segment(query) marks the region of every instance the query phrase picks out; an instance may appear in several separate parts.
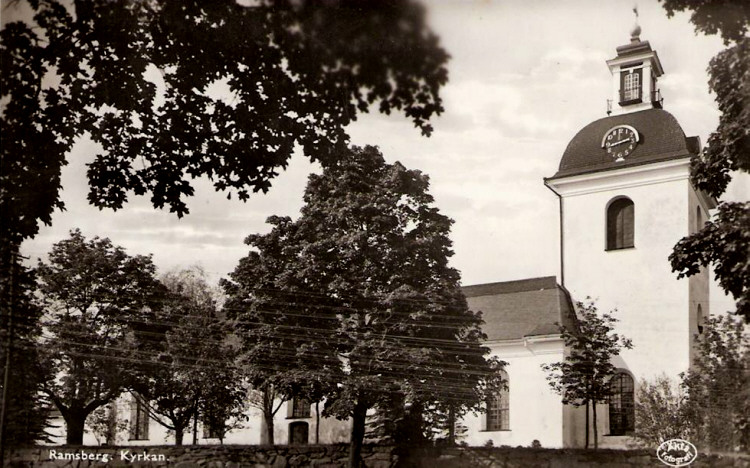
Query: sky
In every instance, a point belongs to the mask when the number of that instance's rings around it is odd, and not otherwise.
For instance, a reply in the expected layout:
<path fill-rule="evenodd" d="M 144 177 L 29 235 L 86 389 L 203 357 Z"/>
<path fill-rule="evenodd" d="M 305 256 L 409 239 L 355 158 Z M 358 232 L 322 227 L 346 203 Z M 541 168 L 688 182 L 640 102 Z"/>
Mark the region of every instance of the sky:
<path fill-rule="evenodd" d="M 448 62 L 449 82 L 441 91 L 445 112 L 433 121 L 434 133 L 427 139 L 402 115 L 363 114 L 349 129 L 353 145 L 378 145 L 388 162 L 400 161 L 407 167 L 429 174 L 437 208 L 455 221 L 451 234 L 455 253 L 450 263 L 461 271 L 464 285 L 559 274 L 558 204 L 556 196 L 543 185 L 543 177 L 553 176 L 568 142 L 587 123 L 606 116 L 606 100 L 610 98 L 611 76 L 604 61 L 616 56 L 615 47 L 628 43 L 635 19 L 632 2 L 620 0 L 565 0 L 552 2 L 541 0 L 440 0 L 428 2 L 428 23 L 452 58 Z M 21 251 L 33 260 L 45 256 L 52 244 L 66 238 L 70 230 L 79 227 L 86 237 L 107 237 L 132 254 L 152 254 L 160 273 L 199 264 L 214 281 L 227 276 L 249 249 L 242 241 L 248 234 L 269 232 L 265 219 L 271 215 L 298 216 L 307 176 L 321 168 L 297 153 L 286 171 L 276 178 L 268 194 L 254 194 L 248 203 L 226 199 L 226 194 L 215 193 L 209 181 L 195 180 L 196 195 L 187 202 L 191 212 L 180 220 L 167 210 L 155 210 L 146 197 L 133 197 L 122 211 L 101 211 L 87 204 L 86 163 L 92 160 L 97 147 L 85 138 L 76 143 L 62 176 L 64 212 L 56 212 L 51 227 L 43 226 L 35 239 L 25 242 Z M 666 74 L 659 81 L 665 109 L 675 116 L 688 136 L 698 135 L 704 143 L 717 124 L 719 114 L 712 95 L 708 93 L 706 68 L 710 59 L 724 47 L 719 37 L 696 35 L 686 13 L 669 18 L 657 1 L 639 0 L 638 5 L 642 40 L 648 40 L 661 59 Z M 750 200 L 750 184 L 746 177 L 733 181 L 724 200 Z M 733 309 L 732 302 L 713 286 L 714 311 Z"/>

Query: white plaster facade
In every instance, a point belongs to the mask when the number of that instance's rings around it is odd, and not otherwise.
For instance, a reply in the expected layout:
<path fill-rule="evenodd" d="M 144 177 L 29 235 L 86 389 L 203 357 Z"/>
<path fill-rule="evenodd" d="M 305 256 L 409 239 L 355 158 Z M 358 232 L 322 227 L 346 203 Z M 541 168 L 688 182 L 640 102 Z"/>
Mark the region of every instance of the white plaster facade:
<path fill-rule="evenodd" d="M 149 419 L 148 438 L 130 439 L 129 435 L 132 395 L 125 393 L 116 402 L 118 419 L 126 422 L 124 430 L 118 432 L 116 445 L 128 446 L 173 445 L 175 441 L 173 433 L 153 419 Z M 262 445 L 267 443 L 266 432 L 262 414 L 259 409 L 251 407 L 246 411 L 247 421 L 243 421 L 239 427 L 228 432 L 223 440 L 223 444 Z M 291 418 L 291 400 L 283 403 L 274 418 L 274 435 L 275 443 L 285 445 L 290 443 L 290 424 L 302 422 L 308 424 L 308 444 L 316 444 L 316 428 L 318 419 L 315 405 L 310 405 L 309 418 Z M 351 422 L 338 420 L 334 418 L 325 418 L 320 415 L 320 428 L 317 441 L 321 444 L 348 442 Z M 59 414 L 52 419 L 53 428 L 49 431 L 52 436 L 50 443 L 56 445 L 65 443 L 65 426 L 63 418 Z M 220 444 L 219 438 L 207 438 L 203 426 L 199 423 L 197 429 L 197 445 Z M 99 445 L 106 442 L 102 440 L 98 440 L 88 426 L 83 441 L 84 445 Z M 183 444 L 193 444 L 193 428 L 192 424 L 186 429 L 183 439 Z M 323 407 L 321 402 L 319 408 L 321 412 Z"/>
<path fill-rule="evenodd" d="M 509 430 L 493 431 L 486 431 L 486 414 L 468 415 L 463 418 L 463 424 L 469 429 L 465 441 L 470 445 L 483 445 L 489 441 L 495 446 L 530 446 L 536 439 L 543 447 L 559 447 L 568 446 L 573 427 L 565 419 L 570 418 L 569 411 L 560 403 L 560 396 L 552 391 L 546 380 L 546 375 L 540 366 L 564 360 L 564 344 L 558 335 L 547 335 L 507 341 L 486 343 L 491 350 L 491 354 L 507 362 L 506 371 L 508 375 L 509 405 Z"/>

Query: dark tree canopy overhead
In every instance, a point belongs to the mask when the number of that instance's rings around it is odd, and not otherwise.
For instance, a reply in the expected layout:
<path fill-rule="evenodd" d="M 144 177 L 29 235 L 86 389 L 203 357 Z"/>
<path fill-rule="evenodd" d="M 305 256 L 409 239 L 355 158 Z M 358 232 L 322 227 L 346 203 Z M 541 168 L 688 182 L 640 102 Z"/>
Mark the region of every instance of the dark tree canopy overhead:
<path fill-rule="evenodd" d="M 402 111 L 426 135 L 432 130 L 427 120 L 443 111 L 438 91 L 447 80 L 447 55 L 425 25 L 423 8 L 412 1 L 333 0 L 326 2 L 305 1 L 233 0 L 170 2 L 163 0 L 72 1 L 28 0 L 35 15 L 32 24 L 15 21 L 2 29 L 2 100 L 9 99 L 2 115 L 3 136 L 0 202 L 4 237 L 16 243 L 37 233 L 37 221 L 49 223 L 52 210 L 63 207 L 59 198 L 60 170 L 75 138 L 88 133 L 103 149 L 87 169 L 90 183 L 89 202 L 101 208 L 121 208 L 130 194 L 149 195 L 155 208 L 167 207 L 181 216 L 189 211 L 184 199 L 194 193 L 189 179 L 207 175 L 217 190 L 228 190 L 244 200 L 251 192 L 267 191 L 280 168 L 284 168 L 297 144 L 310 159 L 328 163 L 347 142 L 345 127 L 376 103 L 380 112 Z"/>
<path fill-rule="evenodd" d="M 710 35 L 719 33 L 726 43 L 743 38 L 747 32 L 750 21 L 750 3 L 743 0 L 659 0 L 662 1 L 669 17 L 673 16 L 675 12 L 680 12 L 686 10 L 692 10 L 690 21 L 695 25 L 696 31 Z"/>

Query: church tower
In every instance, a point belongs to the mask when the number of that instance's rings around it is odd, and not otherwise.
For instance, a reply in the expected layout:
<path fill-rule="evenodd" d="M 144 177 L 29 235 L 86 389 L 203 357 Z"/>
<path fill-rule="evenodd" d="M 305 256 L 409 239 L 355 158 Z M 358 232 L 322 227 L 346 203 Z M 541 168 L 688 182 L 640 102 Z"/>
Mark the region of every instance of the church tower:
<path fill-rule="evenodd" d="M 689 179 L 690 158 L 701 150 L 699 138 L 686 136 L 675 118 L 665 110 L 657 82 L 664 73 L 659 57 L 648 42 L 640 39 L 640 27 L 636 25 L 631 34 L 630 42 L 617 48 L 617 55 L 606 63 L 612 75 L 612 93 L 606 117 L 591 122 L 576 134 L 565 149 L 556 174 L 544 182 L 559 197 L 560 215 L 561 282 L 575 300 L 594 299 L 600 311 L 617 310 L 618 332 L 633 341 L 634 348 L 623 352 L 614 363 L 620 370 L 611 383 L 617 387 L 616 397 L 602 408 L 602 446 L 620 446 L 635 424 L 632 407 L 634 390 L 642 379 L 652 379 L 661 373 L 673 378 L 690 367 L 695 335 L 701 332 L 702 319 L 709 313 L 708 271 L 680 281 L 671 270 L 668 258 L 674 245 L 683 237 L 699 229 L 717 202 L 693 187 Z"/>

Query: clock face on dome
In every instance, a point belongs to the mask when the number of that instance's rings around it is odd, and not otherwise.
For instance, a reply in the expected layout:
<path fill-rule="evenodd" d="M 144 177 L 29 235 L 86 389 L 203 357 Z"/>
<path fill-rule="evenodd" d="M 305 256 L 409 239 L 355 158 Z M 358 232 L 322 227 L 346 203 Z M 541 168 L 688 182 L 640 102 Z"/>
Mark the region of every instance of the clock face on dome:
<path fill-rule="evenodd" d="M 627 125 L 619 125 L 612 128 L 605 133 L 602 142 L 602 146 L 608 154 L 618 162 L 624 161 L 624 158 L 630 154 L 636 147 L 639 141 L 639 136 L 638 132 L 634 127 Z"/>

